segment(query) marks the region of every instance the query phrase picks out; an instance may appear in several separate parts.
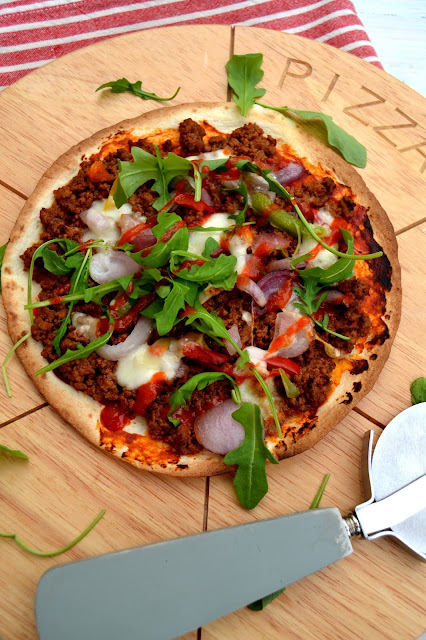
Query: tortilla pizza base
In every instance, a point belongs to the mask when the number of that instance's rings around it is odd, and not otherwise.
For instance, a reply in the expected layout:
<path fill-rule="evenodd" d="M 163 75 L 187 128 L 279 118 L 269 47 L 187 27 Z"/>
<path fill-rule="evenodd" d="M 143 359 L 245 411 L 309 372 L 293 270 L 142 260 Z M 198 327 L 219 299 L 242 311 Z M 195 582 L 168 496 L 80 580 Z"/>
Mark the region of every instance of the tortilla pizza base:
<path fill-rule="evenodd" d="M 320 165 L 323 173 L 352 188 L 359 204 L 369 208 L 369 216 L 375 239 L 382 247 L 392 266 L 392 290 L 386 294 L 386 321 L 390 336 L 383 344 L 377 344 L 365 353 L 357 354 L 357 358 L 364 357 L 369 361 L 369 369 L 356 376 L 348 370 L 341 372 L 340 381 L 317 412 L 317 419 L 308 427 L 300 421 L 281 441 L 277 436 L 266 440 L 268 446 L 278 459 L 295 455 L 312 447 L 349 413 L 353 406 L 372 388 L 388 356 L 400 320 L 401 298 L 400 269 L 397 256 L 397 243 L 392 225 L 376 198 L 368 189 L 356 170 L 333 151 L 311 136 L 294 120 L 272 111 L 254 106 L 244 118 L 234 103 L 195 103 L 157 109 L 133 119 L 126 120 L 94 134 L 65 153 L 46 171 L 23 208 L 12 231 L 10 240 L 4 258 L 2 272 L 3 295 L 9 332 L 14 343 L 30 330 L 29 314 L 23 307 L 27 302 L 27 277 L 20 256 L 28 247 L 39 240 L 42 227 L 39 216 L 40 208 L 52 206 L 54 190 L 66 184 L 78 171 L 81 160 L 99 152 L 108 140 L 108 148 L 118 146 L 124 132 L 130 132 L 136 139 L 159 134 L 166 129 L 176 129 L 181 121 L 188 118 L 201 122 L 205 120 L 225 134 L 250 122 L 257 123 L 280 144 L 287 143 L 300 158 L 307 158 L 312 165 Z M 178 456 L 172 453 L 160 442 L 144 435 L 137 453 L 129 455 L 125 445 L 102 436 L 100 422 L 101 404 L 62 381 L 52 372 L 35 377 L 33 373 L 47 363 L 41 355 L 42 346 L 31 338 L 18 347 L 17 353 L 31 379 L 53 408 L 90 442 L 141 469 L 178 476 L 208 476 L 230 471 L 230 466 L 223 464 L 223 457 L 206 451 L 190 456 Z M 39 286 L 33 282 L 33 300 L 39 292 Z M 360 390 L 354 395 L 355 382 L 361 382 Z"/>

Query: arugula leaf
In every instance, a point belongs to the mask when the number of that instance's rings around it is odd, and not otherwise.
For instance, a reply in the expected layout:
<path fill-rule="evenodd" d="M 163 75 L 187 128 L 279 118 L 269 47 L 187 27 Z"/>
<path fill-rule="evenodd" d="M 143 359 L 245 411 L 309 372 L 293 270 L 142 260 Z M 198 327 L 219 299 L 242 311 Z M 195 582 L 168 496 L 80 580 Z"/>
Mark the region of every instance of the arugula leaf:
<path fill-rule="evenodd" d="M 340 258 L 338 261 L 326 269 L 315 267 L 298 271 L 300 276 L 305 282 L 309 279 L 313 279 L 318 283 L 325 285 L 333 284 L 349 278 L 353 275 L 354 260 L 347 258 Z M 349 254 L 353 251 L 354 239 L 351 233 L 342 227 L 340 230 L 347 245 L 347 253 Z"/>
<path fill-rule="evenodd" d="M 202 390 L 211 384 L 219 380 L 226 380 L 230 381 L 233 387 L 232 394 L 232 398 L 236 404 L 241 404 L 241 397 L 239 387 L 233 378 L 226 374 L 218 372 L 204 372 L 195 375 L 171 395 L 169 402 L 170 410 L 168 414 L 168 420 L 178 427 L 181 422 L 177 419 L 170 416 L 179 406 L 185 406 L 190 399 L 195 390 Z"/>
<path fill-rule="evenodd" d="M 21 548 L 34 555 L 41 557 L 52 557 L 57 556 L 69 550 L 85 537 L 90 532 L 103 516 L 107 512 L 104 508 L 82 533 L 69 543 L 57 550 L 43 552 L 35 549 L 29 546 L 20 538 L 14 533 L 0 532 L 0 537 L 13 539 Z"/>
<path fill-rule="evenodd" d="M 320 503 L 325 489 L 330 477 L 330 473 L 326 473 L 324 477 L 320 487 L 317 493 L 314 498 L 314 499 L 309 508 L 310 509 L 314 509 L 319 508 Z"/>
<path fill-rule="evenodd" d="M 187 227 L 182 227 L 176 231 L 170 239 L 166 242 L 158 241 L 146 256 L 142 257 L 142 252 L 136 253 L 127 253 L 139 264 L 145 267 L 156 268 L 164 266 L 170 259 L 172 251 L 185 251 L 188 249 L 189 239 L 189 235 Z"/>
<path fill-rule="evenodd" d="M 92 250 L 90 247 L 84 256 L 80 253 L 82 260 L 79 270 L 75 270 L 71 280 L 71 284 L 70 293 L 83 292 L 87 289 L 89 274 L 89 266 L 92 255 Z M 60 343 L 66 332 L 67 328 L 71 321 L 71 316 L 74 302 L 71 302 L 67 315 L 63 320 L 55 337 L 52 342 L 52 345 L 57 355 L 61 356 Z M 70 256 L 71 258 L 75 256 Z"/>
<path fill-rule="evenodd" d="M 211 282 L 215 286 L 219 287 L 225 284 L 228 291 L 234 287 L 238 275 L 235 271 L 235 267 L 237 262 L 237 257 L 230 255 L 220 254 L 217 259 L 209 258 L 201 265 L 194 264 L 188 269 L 179 270 L 178 263 L 180 257 L 186 257 L 184 252 L 173 251 L 170 261 L 170 269 L 172 273 L 178 272 L 181 279 L 194 282 L 205 283 Z"/>
<path fill-rule="evenodd" d="M 161 336 L 167 334 L 173 327 L 179 312 L 185 308 L 185 293 L 187 289 L 186 286 L 177 281 L 169 280 L 172 284 L 172 289 L 165 299 L 164 307 L 155 316 L 157 332 Z"/>
<path fill-rule="evenodd" d="M 295 398 L 299 396 L 300 392 L 297 386 L 293 383 L 288 375 L 284 370 L 280 368 L 279 371 L 282 381 L 287 398 Z"/>
<path fill-rule="evenodd" d="M 330 115 L 325 114 L 321 112 L 300 110 L 289 107 L 274 107 L 256 102 L 259 106 L 276 111 L 285 115 L 289 112 L 295 114 L 305 121 L 320 120 L 324 123 L 326 131 L 329 146 L 334 147 L 347 162 L 361 168 L 365 168 L 367 161 L 367 153 L 366 148 L 351 135 L 346 132 L 335 123 Z"/>
<path fill-rule="evenodd" d="M 413 405 L 419 403 L 426 402 L 426 377 L 420 377 L 413 381 L 410 387 L 411 396 L 411 400 Z"/>
<path fill-rule="evenodd" d="M 132 147 L 131 152 L 135 162 L 119 161 L 119 170 L 117 188 L 113 196 L 116 207 L 120 208 L 140 186 L 151 180 L 155 180 L 151 189 L 159 194 L 159 198 L 153 203 L 153 207 L 159 210 L 165 207 L 170 199 L 168 188 L 169 183 L 178 176 L 187 175 L 193 164 L 189 161 L 171 152 L 162 158 L 157 145 L 155 156 L 137 147 Z"/>
<path fill-rule="evenodd" d="M 210 258 L 212 253 L 220 247 L 219 243 L 214 238 L 210 237 L 208 237 L 206 241 L 202 255 L 203 257 Z"/>
<path fill-rule="evenodd" d="M 216 170 L 220 168 L 226 170 L 225 166 L 228 161 L 230 157 L 224 157 L 226 158 L 222 158 L 210 160 L 203 160 L 199 165 L 199 170 L 202 174 L 202 169 L 205 167 L 209 168 L 210 171 Z"/>
<path fill-rule="evenodd" d="M 271 594 L 260 599 L 248 605 L 247 604 L 247 608 L 253 611 L 261 611 L 269 604 L 285 591 L 285 587 L 276 591 Z"/>
<path fill-rule="evenodd" d="M 121 93 L 128 91 L 145 100 L 152 99 L 156 101 L 169 101 L 175 98 L 180 90 L 179 86 L 172 96 L 166 98 L 160 97 L 157 94 L 148 92 L 141 89 L 142 81 L 136 81 L 135 83 L 131 83 L 124 77 L 115 81 L 108 82 L 103 84 L 96 89 L 96 92 L 105 88 L 111 88 L 112 93 Z"/>
<path fill-rule="evenodd" d="M 35 372 L 34 375 L 37 376 L 55 369 L 65 363 L 79 359 L 88 357 L 94 351 L 108 342 L 112 335 L 112 331 L 110 331 L 94 340 L 84 347 L 80 345 L 76 350 L 72 350 L 68 349 L 61 357 Z"/>
<path fill-rule="evenodd" d="M 23 336 L 14 344 L 6 355 L 2 364 L 1 368 L 7 394 L 10 399 L 12 394 L 8 378 L 7 371 L 7 365 L 9 360 L 18 347 L 26 340 L 31 336 L 31 332 L 29 332 Z"/>
<path fill-rule="evenodd" d="M 247 608 L 254 611 L 258 611 L 262 610 L 282 593 L 285 589 L 285 587 L 278 590 L 269 595 L 262 598 L 250 604 Z M 318 508 L 324 492 L 326 486 L 330 477 L 328 472 L 324 477 L 324 478 L 320 487 L 314 499 L 309 508 L 312 509 Z"/>
<path fill-rule="evenodd" d="M 245 402 L 231 415 L 234 419 L 241 423 L 245 431 L 245 437 L 243 443 L 236 449 L 228 453 L 224 458 L 224 464 L 239 465 L 234 479 L 234 483 L 239 501 L 245 508 L 250 509 L 254 508 L 268 491 L 268 484 L 266 474 L 265 463 L 267 459 L 274 464 L 279 464 L 266 446 L 263 437 L 263 425 L 259 406 L 253 403 Z"/>
<path fill-rule="evenodd" d="M 245 216 L 248 206 L 248 192 L 246 182 L 242 181 L 239 187 L 232 190 L 236 192 L 243 196 L 244 203 L 243 208 L 238 214 L 230 215 L 227 218 L 232 219 L 235 221 L 235 226 L 239 227 L 243 225 L 245 221 Z"/>
<path fill-rule="evenodd" d="M 178 215 L 174 213 L 164 212 L 160 212 L 157 217 L 157 224 L 151 229 L 156 238 L 159 239 L 177 223 L 183 221 Z"/>
<path fill-rule="evenodd" d="M 0 247 L 0 291 L 2 290 L 1 285 L 1 271 L 4 255 L 6 248 L 8 243 L 6 242 L 5 244 Z"/>
<path fill-rule="evenodd" d="M 192 163 L 194 174 L 195 191 L 194 192 L 194 201 L 198 202 L 201 201 L 202 189 L 202 175 L 196 163 Z"/>
<path fill-rule="evenodd" d="M 353 260 L 367 260 L 381 257 L 383 255 L 383 251 L 376 252 L 372 254 L 362 254 L 358 255 L 352 254 L 345 254 L 335 249 L 324 242 L 319 236 L 316 232 L 312 225 L 308 222 L 303 214 L 297 204 L 293 200 L 293 206 L 304 226 L 309 232 L 309 233 L 319 244 L 330 252 L 337 256 Z"/>
<path fill-rule="evenodd" d="M 253 106 L 255 99 L 261 97 L 265 94 L 266 90 L 262 88 L 256 88 L 256 85 L 262 80 L 264 73 L 261 69 L 264 56 L 260 53 L 255 54 L 233 55 L 226 65 L 228 77 L 228 83 L 233 90 L 233 98 L 235 102 L 239 107 L 243 116 L 246 116 L 248 110 Z"/>
<path fill-rule="evenodd" d="M 137 147 L 132 147 L 131 152 L 135 162 L 129 162 L 118 159 L 119 173 L 119 178 L 113 198 L 117 209 L 127 202 L 131 195 L 142 185 L 151 180 L 157 180 L 159 175 L 158 161 L 156 157 L 144 150 Z"/>
<path fill-rule="evenodd" d="M 11 456 L 27 460 L 29 459 L 27 455 L 23 452 L 19 450 L 13 449 L 11 449 L 4 445 L 0 444 L 0 452 L 3 453 L 7 454 Z"/>
<path fill-rule="evenodd" d="M 168 190 L 168 186 L 171 181 L 179 176 L 186 176 L 193 166 L 192 163 L 186 159 L 173 153 L 167 153 L 169 154 L 162 159 L 158 146 L 156 146 L 157 161 L 160 173 L 158 178 L 152 187 L 152 190 L 159 192 L 159 198 L 153 203 L 153 207 L 158 210 L 162 209 L 168 204 L 170 197 Z"/>
<path fill-rule="evenodd" d="M 158 298 L 154 301 L 154 302 L 142 311 L 141 310 L 141 315 L 148 318 L 155 320 L 157 314 L 161 312 L 163 308 L 165 303 L 164 299 Z"/>

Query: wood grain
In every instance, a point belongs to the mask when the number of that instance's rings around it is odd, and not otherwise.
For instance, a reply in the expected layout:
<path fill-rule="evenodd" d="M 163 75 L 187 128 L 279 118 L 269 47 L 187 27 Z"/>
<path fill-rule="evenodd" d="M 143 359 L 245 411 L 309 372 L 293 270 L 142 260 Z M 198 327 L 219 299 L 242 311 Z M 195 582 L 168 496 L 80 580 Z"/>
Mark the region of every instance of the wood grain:
<path fill-rule="evenodd" d="M 180 84 L 182 90 L 172 104 L 194 101 L 209 101 L 226 100 L 227 93 L 224 66 L 229 57 L 231 30 L 228 26 L 197 25 L 159 29 L 137 32 L 98 43 L 64 56 L 29 74 L 2 92 L 0 103 L 0 179 L 27 196 L 31 194 L 40 177 L 56 158 L 78 142 L 105 127 L 159 107 L 162 103 L 141 100 L 128 93 L 115 95 L 108 91 L 95 93 L 96 88 L 106 82 L 125 76 L 131 81 L 143 80 L 143 88 L 169 97 Z"/>
<path fill-rule="evenodd" d="M 19 532 L 25 540 L 41 548 L 60 546 L 82 530 L 102 506 L 108 513 L 93 532 L 73 550 L 56 561 L 29 556 L 8 541 L 0 541 L 4 553 L 0 571 L 0 583 L 7 585 L 0 606 L 0 636 L 5 640 L 35 640 L 32 600 L 37 579 L 52 564 L 201 530 L 204 511 L 204 481 L 198 480 L 181 481 L 139 473 L 93 449 L 47 407 L 0 429 L 0 442 L 23 449 L 32 456 L 29 463 L 1 458 L 0 477 L 3 501 L 2 527 Z M 183 88 L 174 103 L 202 100 L 225 100 L 227 93 L 224 66 L 230 55 L 231 31 L 229 27 L 198 25 L 145 31 L 111 39 L 74 52 L 26 76 L 0 95 L 0 179 L 8 188 L 0 187 L 0 241 L 4 242 L 23 201 L 10 188 L 28 196 L 47 167 L 71 145 L 106 126 L 157 107 L 153 102 L 144 102 L 129 94 L 94 93 L 100 83 L 124 76 L 133 81 L 140 77 L 147 89 L 167 96 L 180 84 Z M 388 75 L 350 55 L 312 41 L 272 31 L 236 27 L 235 52 L 263 51 L 265 75 L 261 85 L 268 89 L 264 102 L 325 111 L 368 146 L 369 164 L 360 174 L 387 210 L 397 231 L 426 218 L 423 203 L 426 169 L 426 120 L 422 98 Z M 426 626 L 424 609 L 425 567 L 388 539 L 373 543 L 359 542 L 352 557 L 291 587 L 261 614 L 243 610 L 203 628 L 202 640 L 251 638 L 330 638 L 414 639 Z M 229 477 L 211 479 L 208 526 L 212 528 L 307 508 L 326 471 L 333 475 L 323 503 L 348 511 L 361 500 L 359 462 L 362 433 L 373 424 L 353 412 L 314 449 L 269 470 L 271 492 L 254 512 L 246 512 L 237 504 Z M 365 413 L 383 423 L 409 403 L 408 384 L 424 364 L 424 314 L 419 306 L 424 288 L 422 226 L 399 235 L 404 290 L 404 312 L 400 332 L 390 359 L 376 387 L 359 406 Z M 17 392 L 11 403 L 0 394 L 1 424 L 42 402 L 16 360 L 10 367 L 11 381 Z M 0 357 L 10 348 L 0 308 Z M 284 562 L 289 549 L 277 550 L 277 561 Z M 186 640 L 195 640 L 195 631 Z"/>
<path fill-rule="evenodd" d="M 267 88 L 267 93 L 262 99 L 265 103 L 275 105 L 290 105 L 296 108 L 322 111 L 331 114 L 337 123 L 357 138 L 367 147 L 368 161 L 366 169 L 359 171 L 367 185 L 371 189 L 387 212 L 397 231 L 412 223 L 425 219 L 425 211 L 420 194 L 426 191 L 426 115 L 424 107 L 424 98 L 399 81 L 370 64 L 342 51 L 315 41 L 270 30 L 235 27 L 235 53 L 241 54 L 260 50 L 264 55 L 263 67 L 265 74 L 260 86 Z"/>
<path fill-rule="evenodd" d="M 7 397 L 2 377 L 0 375 L 0 425 L 44 403 L 44 399 L 30 382 L 18 358 L 14 355 L 9 362 L 7 369 L 13 394 L 13 399 Z M 25 201 L 14 193 L 0 185 L 0 246 L 7 242 L 10 232 L 19 213 Z M 1 363 L 12 345 L 7 329 L 6 318 L 3 302 L 0 300 L 0 361 Z"/>
<path fill-rule="evenodd" d="M 424 630 L 426 619 L 425 611 L 426 565 L 388 539 L 372 542 L 354 540 L 354 553 L 338 563 L 287 588 L 283 594 L 260 613 L 243 609 L 203 627 L 202 640 L 281 638 L 288 640 L 306 640 L 331 639 L 358 640 L 365 637 L 374 640 L 414 640 Z M 210 481 L 208 529 L 212 529 L 308 509 L 326 471 L 331 475 L 321 506 L 337 506 L 345 515 L 363 500 L 360 479 L 360 462 L 362 434 L 374 426 L 368 421 L 352 412 L 312 450 L 268 468 L 269 492 L 260 505 L 253 511 L 243 511 L 237 504 L 230 476 L 214 477 Z M 277 549 L 277 562 L 284 566 L 291 549 Z M 374 427 L 376 435 L 382 431 Z"/>
<path fill-rule="evenodd" d="M 180 480 L 139 472 L 100 452 L 90 445 L 49 408 L 44 409 L 0 429 L 0 441 L 7 446 L 25 451 L 30 458 L 29 462 L 2 455 L 0 461 L 0 479 L 2 499 L 2 531 L 16 532 L 29 544 L 42 550 L 59 548 L 79 534 L 102 509 L 106 508 L 106 514 L 91 533 L 69 552 L 56 558 L 39 558 L 26 553 L 11 540 L 0 540 L 1 549 L 0 583 L 4 585 L 3 596 L 0 601 L 0 636 L 5 640 L 36 640 L 33 610 L 33 600 L 37 581 L 47 569 L 58 564 L 117 550 L 201 531 L 203 520 L 205 483 L 203 479 Z M 196 634 L 186 635 L 187 640 L 195 640 Z"/>
<path fill-rule="evenodd" d="M 385 425 L 401 411 L 411 405 L 410 383 L 418 377 L 426 375 L 426 340 L 425 321 L 426 287 L 425 268 L 426 242 L 426 225 L 424 223 L 398 236 L 399 255 L 402 279 L 402 310 L 401 323 L 389 358 L 379 378 L 370 392 L 356 407 Z"/>

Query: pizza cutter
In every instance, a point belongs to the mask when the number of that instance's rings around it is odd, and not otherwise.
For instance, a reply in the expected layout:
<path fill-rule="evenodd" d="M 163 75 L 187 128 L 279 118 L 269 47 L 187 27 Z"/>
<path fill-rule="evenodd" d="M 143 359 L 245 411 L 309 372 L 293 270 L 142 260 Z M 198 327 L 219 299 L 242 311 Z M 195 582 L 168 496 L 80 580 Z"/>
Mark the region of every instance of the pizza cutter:
<path fill-rule="evenodd" d="M 40 640 L 92 640 L 99 637 L 104 640 L 129 639 L 170 640 L 282 588 L 352 553 L 351 537 L 360 535 L 370 541 L 383 536 L 393 536 L 421 559 L 426 560 L 426 402 L 409 408 L 392 420 L 380 437 L 372 456 L 374 431 L 367 432 L 364 437 L 362 474 L 366 501 L 344 518 L 336 508 L 318 509 L 193 535 L 113 553 L 52 568 L 42 576 L 36 592 L 35 609 Z"/>

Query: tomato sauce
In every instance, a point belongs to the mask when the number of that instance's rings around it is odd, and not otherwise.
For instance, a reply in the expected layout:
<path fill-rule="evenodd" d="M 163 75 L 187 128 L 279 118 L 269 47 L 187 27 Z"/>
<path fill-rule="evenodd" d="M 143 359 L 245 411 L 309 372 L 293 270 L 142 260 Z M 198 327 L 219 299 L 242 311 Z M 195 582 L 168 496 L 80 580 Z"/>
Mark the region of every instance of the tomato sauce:
<path fill-rule="evenodd" d="M 102 426 L 110 431 L 116 432 L 121 430 L 130 423 L 130 418 L 120 410 L 118 403 L 112 403 L 103 407 L 100 414 Z"/>

